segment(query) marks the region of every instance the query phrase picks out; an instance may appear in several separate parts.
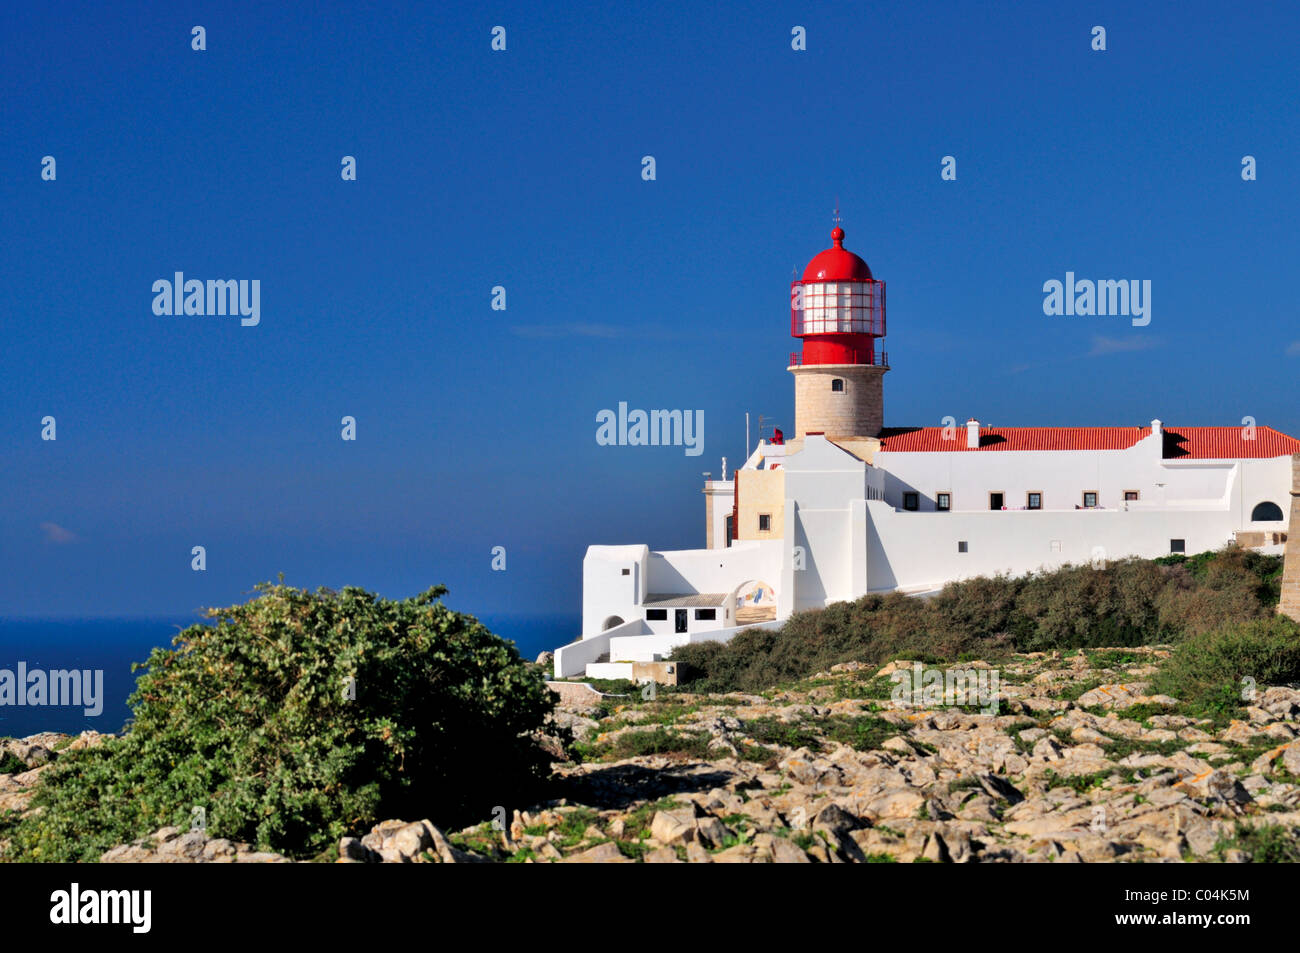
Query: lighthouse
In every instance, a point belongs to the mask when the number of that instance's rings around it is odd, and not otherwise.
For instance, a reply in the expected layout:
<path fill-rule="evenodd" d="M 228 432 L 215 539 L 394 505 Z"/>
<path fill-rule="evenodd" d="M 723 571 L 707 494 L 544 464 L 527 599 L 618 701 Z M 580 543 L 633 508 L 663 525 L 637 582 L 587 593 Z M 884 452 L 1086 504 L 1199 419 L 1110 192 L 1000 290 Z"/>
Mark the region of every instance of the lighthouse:
<path fill-rule="evenodd" d="M 844 248 L 844 230 L 836 224 L 831 233 L 833 246 L 817 254 L 791 288 L 791 335 L 802 340 L 801 352 L 791 352 L 789 370 L 795 377 L 795 438 L 822 432 L 827 438 L 877 437 L 883 427 L 883 375 L 889 369 L 887 355 L 876 343 L 885 335 L 885 282 L 876 280 L 864 259 Z"/>

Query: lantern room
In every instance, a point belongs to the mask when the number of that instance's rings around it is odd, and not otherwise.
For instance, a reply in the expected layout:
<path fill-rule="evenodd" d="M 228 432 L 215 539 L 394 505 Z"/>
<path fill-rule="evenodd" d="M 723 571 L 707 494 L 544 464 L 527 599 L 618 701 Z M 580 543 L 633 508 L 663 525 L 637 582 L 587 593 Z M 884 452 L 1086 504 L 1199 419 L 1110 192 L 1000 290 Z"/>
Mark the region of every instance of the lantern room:
<path fill-rule="evenodd" d="M 866 261 L 843 247 L 844 231 L 837 225 L 831 233 L 833 246 L 816 255 L 807 266 L 801 279 L 791 284 L 791 335 L 802 339 L 802 354 L 791 353 L 791 366 L 822 364 L 888 366 L 886 353 L 877 349 L 876 340 L 885 336 L 885 283 L 875 280 Z"/>

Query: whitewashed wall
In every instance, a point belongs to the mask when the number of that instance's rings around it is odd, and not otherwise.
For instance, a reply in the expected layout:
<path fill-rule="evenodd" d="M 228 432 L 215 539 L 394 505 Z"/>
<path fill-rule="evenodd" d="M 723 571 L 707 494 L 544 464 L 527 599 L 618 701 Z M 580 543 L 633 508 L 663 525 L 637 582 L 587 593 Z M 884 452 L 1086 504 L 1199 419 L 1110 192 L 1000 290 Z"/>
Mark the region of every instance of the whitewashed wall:
<path fill-rule="evenodd" d="M 1015 575 L 1092 560 L 1095 547 L 1103 547 L 1109 560 L 1132 556 L 1151 558 L 1168 554 L 1170 539 L 1185 538 L 1187 554 L 1219 548 L 1232 539 L 1233 514 L 1225 507 L 1214 511 L 1081 510 L 1077 511 L 1001 511 L 930 513 L 900 511 L 881 501 L 868 501 L 868 569 L 870 590 L 875 591 L 943 585 L 946 581 L 1003 572 Z M 958 553 L 958 540 L 968 541 L 968 553 Z M 1053 540 L 1060 542 L 1060 552 L 1051 550 Z"/>

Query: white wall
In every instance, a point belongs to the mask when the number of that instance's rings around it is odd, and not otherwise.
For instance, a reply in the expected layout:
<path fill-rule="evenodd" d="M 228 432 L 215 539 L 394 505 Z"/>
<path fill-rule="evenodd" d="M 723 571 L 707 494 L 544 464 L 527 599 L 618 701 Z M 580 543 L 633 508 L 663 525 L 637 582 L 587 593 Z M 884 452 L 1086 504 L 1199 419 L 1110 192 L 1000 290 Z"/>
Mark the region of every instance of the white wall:
<path fill-rule="evenodd" d="M 791 524 L 789 514 L 793 511 L 794 544 L 803 548 L 805 569 L 793 571 L 794 594 L 792 611 L 822 606 L 829 602 L 855 598 L 863 593 L 854 588 L 861 584 L 865 574 L 860 562 L 866 551 L 861 544 L 855 545 L 855 512 L 858 531 L 865 533 L 865 521 L 859 509 L 866 496 L 869 467 L 862 461 L 818 435 L 806 437 L 802 451 L 788 458 L 785 467 L 785 493 L 797 505 L 793 507 L 787 501 L 787 525 Z"/>
<path fill-rule="evenodd" d="M 611 639 L 616 637 L 640 635 L 645 632 L 643 623 L 637 619 L 607 631 L 588 635 L 580 640 L 555 650 L 553 671 L 556 678 L 566 678 L 584 674 L 589 664 L 594 663 L 603 655 L 609 652 Z"/>
<path fill-rule="evenodd" d="M 653 593 L 728 593 L 744 582 L 761 579 L 774 587 L 779 585 L 782 562 L 782 540 L 765 540 L 738 541 L 726 550 L 707 549 L 657 552 L 650 555 L 648 572 L 649 582 L 647 591 Z"/>
<path fill-rule="evenodd" d="M 1103 508 L 1122 508 L 1125 490 L 1138 490 L 1141 509 L 1153 505 L 1206 505 L 1207 501 L 1232 501 L 1237 528 L 1249 528 L 1251 509 L 1263 499 L 1277 503 L 1285 512 L 1290 482 L 1290 457 L 1235 460 L 1163 460 L 1156 452 L 1157 436 L 1144 439 L 1128 450 L 1100 451 L 1003 451 L 902 453 L 881 451 L 876 457 L 876 466 L 886 471 L 885 500 L 901 509 L 904 491 L 918 492 L 921 512 L 934 511 L 936 492 L 951 492 L 954 512 L 987 511 L 990 491 L 1003 491 L 1008 508 L 1024 507 L 1028 491 L 1042 492 L 1044 510 L 1072 510 L 1082 503 L 1083 491 L 1097 491 Z"/>
<path fill-rule="evenodd" d="M 584 558 L 583 567 L 583 636 L 601 633 L 605 620 L 611 616 L 621 617 L 625 622 L 641 618 L 640 603 L 644 600 L 649 551 L 646 545 L 590 546 Z"/>
<path fill-rule="evenodd" d="M 1187 554 L 1219 548 L 1232 538 L 1233 515 L 1227 508 L 1211 511 L 1086 510 L 1074 511 L 987 511 L 967 513 L 924 513 L 900 511 L 881 501 L 867 501 L 869 587 L 873 591 L 941 585 L 944 581 L 1003 572 L 1015 575 L 1092 560 L 1096 547 L 1103 547 L 1107 560 L 1135 556 L 1150 558 L 1169 554 L 1170 538 L 1185 538 Z M 958 540 L 968 541 L 968 553 L 958 553 Z M 1060 551 L 1052 551 L 1052 540 L 1060 541 Z"/>

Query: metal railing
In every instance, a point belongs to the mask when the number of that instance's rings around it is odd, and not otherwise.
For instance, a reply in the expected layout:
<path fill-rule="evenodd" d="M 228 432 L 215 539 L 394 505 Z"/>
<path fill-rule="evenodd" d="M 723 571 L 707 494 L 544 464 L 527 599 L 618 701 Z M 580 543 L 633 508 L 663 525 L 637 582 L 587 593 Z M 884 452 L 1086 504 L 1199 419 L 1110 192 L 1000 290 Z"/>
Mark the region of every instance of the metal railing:
<path fill-rule="evenodd" d="M 863 361 L 854 362 L 864 366 L 875 366 L 889 368 L 888 353 L 885 351 L 879 351 L 874 354 L 873 360 L 869 362 Z M 801 352 L 791 352 L 788 366 L 803 366 L 802 357 Z"/>

